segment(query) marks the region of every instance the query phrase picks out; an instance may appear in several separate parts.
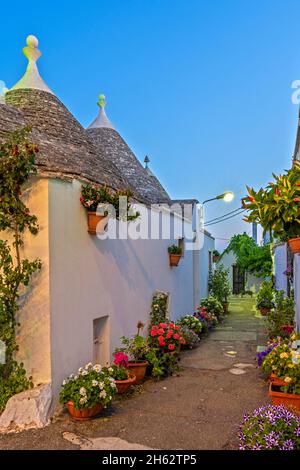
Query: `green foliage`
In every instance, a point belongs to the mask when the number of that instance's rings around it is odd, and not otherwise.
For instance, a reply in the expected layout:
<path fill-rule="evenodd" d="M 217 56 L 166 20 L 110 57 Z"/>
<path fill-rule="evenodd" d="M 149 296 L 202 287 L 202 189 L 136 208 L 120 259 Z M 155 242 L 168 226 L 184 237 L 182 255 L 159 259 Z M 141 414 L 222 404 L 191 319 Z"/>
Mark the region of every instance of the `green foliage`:
<path fill-rule="evenodd" d="M 274 294 L 273 283 L 270 281 L 265 280 L 261 283 L 258 294 L 257 295 L 257 306 L 256 306 L 258 309 L 263 307 L 262 302 L 265 304 L 267 308 L 272 308 L 274 307 L 273 301 L 274 299 Z M 269 307 L 267 305 L 267 304 L 271 306 Z"/>
<path fill-rule="evenodd" d="M 173 244 L 168 247 L 168 253 L 170 254 L 181 255 L 182 253 L 182 248 L 178 246 Z"/>
<path fill-rule="evenodd" d="M 292 349 L 288 344 L 284 343 L 277 346 L 267 355 L 262 364 L 263 371 L 268 374 L 274 373 L 278 378 L 284 381 L 286 385 L 280 387 L 281 391 L 285 393 L 300 394 L 300 354 Z"/>
<path fill-rule="evenodd" d="M 23 391 L 28 389 L 32 387 L 33 385 L 31 378 L 27 378 L 25 370 L 22 363 L 18 364 L 15 360 L 10 365 L 9 375 L 4 379 L 2 371 L 4 365 L 0 365 L 0 413 L 4 410 L 7 402 L 12 396 Z"/>
<path fill-rule="evenodd" d="M 282 175 L 273 175 L 275 181 L 269 183 L 266 189 L 260 188 L 257 192 L 253 188 L 247 187 L 249 196 L 243 199 L 243 207 L 249 211 L 249 215 L 244 219 L 249 222 L 258 222 L 263 228 L 264 234 L 268 232 L 273 233 L 274 237 L 284 241 L 300 236 L 300 166 L 299 162 L 295 162 L 292 168 L 287 171 Z"/>
<path fill-rule="evenodd" d="M 199 333 L 198 335 L 194 330 L 189 328 L 189 327 L 182 324 L 181 327 L 181 334 L 185 341 L 185 346 L 190 349 L 192 349 L 198 346 L 200 341 Z M 202 323 L 201 325 L 201 332 L 202 330 Z"/>
<path fill-rule="evenodd" d="M 220 254 L 218 250 L 213 250 L 213 256 L 218 257 L 220 257 Z"/>
<path fill-rule="evenodd" d="M 144 361 L 149 350 L 149 347 L 145 338 L 137 334 L 130 338 L 123 336 L 120 338 L 123 345 L 124 346 L 120 348 L 116 348 L 115 353 L 120 351 L 128 355 L 132 359 L 136 361 Z"/>
<path fill-rule="evenodd" d="M 128 189 L 115 191 L 111 190 L 105 186 L 101 186 L 97 184 L 87 184 L 82 186 L 80 200 L 83 206 L 89 211 L 96 212 L 99 205 L 102 204 L 114 207 L 116 219 L 132 221 L 136 219 L 141 215 L 137 212 L 133 215 L 132 211 L 131 202 L 133 195 L 132 191 Z M 104 215 L 109 214 L 109 208 L 104 207 Z"/>
<path fill-rule="evenodd" d="M 176 323 L 182 327 L 187 327 L 198 335 L 200 335 L 202 331 L 202 323 L 199 319 L 192 315 L 187 315 L 183 317 Z"/>
<path fill-rule="evenodd" d="M 114 364 L 108 368 L 109 374 L 110 376 L 116 380 L 127 380 L 128 378 L 128 371 L 125 367 L 121 367 L 115 364 Z"/>
<path fill-rule="evenodd" d="M 210 297 L 205 298 L 200 301 L 200 307 L 205 307 L 206 311 L 211 314 L 215 315 L 218 319 L 222 317 L 224 314 L 224 309 L 222 303 L 216 298 L 212 296 L 208 296 Z"/>
<path fill-rule="evenodd" d="M 156 324 L 163 323 L 166 321 L 167 317 L 168 297 L 169 297 L 167 293 L 159 292 L 154 295 L 152 302 L 150 316 L 150 328 L 152 324 Z"/>
<path fill-rule="evenodd" d="M 31 380 L 26 378 L 26 374 L 22 364 L 18 365 L 14 359 L 14 355 L 18 348 L 15 337 L 16 315 L 19 309 L 19 297 L 21 288 L 28 285 L 32 275 L 42 267 L 39 259 L 32 261 L 22 257 L 21 249 L 24 245 L 22 234 L 27 230 L 34 235 L 38 232 L 37 216 L 32 215 L 22 199 L 22 189 L 31 173 L 35 171 L 34 163 L 37 147 L 29 143 L 28 138 L 29 129 L 25 128 L 20 131 L 13 133 L 8 137 L 7 141 L 0 145 L 0 231 L 7 231 L 13 241 L 11 247 L 6 240 L 0 239 L 0 340 L 6 344 L 6 363 L 0 365 L 0 377 L 1 403 L 0 408 L 3 409 L 8 398 L 14 394 L 26 389 L 32 385 Z"/>
<path fill-rule="evenodd" d="M 217 299 L 221 302 L 226 302 L 228 297 L 231 292 L 229 280 L 228 276 L 229 270 L 224 267 L 223 265 L 219 265 L 215 270 L 210 272 L 209 277 L 208 284 L 209 294 L 213 297 Z"/>
<path fill-rule="evenodd" d="M 178 356 L 170 353 L 165 353 L 159 348 L 150 348 L 146 356 L 149 363 L 152 377 L 159 379 L 173 374 L 177 370 Z"/>
<path fill-rule="evenodd" d="M 100 404 L 105 407 L 110 403 L 116 392 L 116 387 L 114 379 L 110 375 L 108 369 L 104 368 L 102 369 L 100 365 L 92 365 L 91 363 L 86 365 L 84 369 L 80 368 L 76 376 L 71 375 L 68 379 L 64 380 L 60 393 L 59 399 L 62 404 L 65 404 L 69 401 L 73 401 L 75 409 L 91 408 L 98 404 Z"/>
<path fill-rule="evenodd" d="M 265 319 L 267 328 L 268 334 L 270 338 L 274 338 L 278 336 L 288 336 L 283 327 L 287 325 L 293 325 L 295 314 L 295 303 L 293 297 L 285 297 L 284 291 L 275 291 L 275 307 L 274 311 L 271 311 Z"/>
<path fill-rule="evenodd" d="M 224 253 L 228 253 L 231 251 L 236 255 L 236 264 L 241 270 L 258 277 L 267 277 L 271 275 L 273 262 L 272 259 L 270 245 L 258 246 L 252 238 L 245 234 L 234 235 L 231 239 L 228 246 L 224 252 Z"/>

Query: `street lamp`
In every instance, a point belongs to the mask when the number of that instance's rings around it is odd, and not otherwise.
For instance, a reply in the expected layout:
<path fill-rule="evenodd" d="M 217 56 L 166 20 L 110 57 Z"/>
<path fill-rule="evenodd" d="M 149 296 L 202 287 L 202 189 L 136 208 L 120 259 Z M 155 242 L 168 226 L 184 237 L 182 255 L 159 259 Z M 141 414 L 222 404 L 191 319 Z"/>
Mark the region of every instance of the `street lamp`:
<path fill-rule="evenodd" d="M 212 198 L 208 199 L 202 202 L 202 206 L 203 205 L 206 203 L 211 201 L 223 199 L 226 202 L 230 202 L 232 201 L 234 197 L 234 193 L 230 191 L 229 191 Z"/>

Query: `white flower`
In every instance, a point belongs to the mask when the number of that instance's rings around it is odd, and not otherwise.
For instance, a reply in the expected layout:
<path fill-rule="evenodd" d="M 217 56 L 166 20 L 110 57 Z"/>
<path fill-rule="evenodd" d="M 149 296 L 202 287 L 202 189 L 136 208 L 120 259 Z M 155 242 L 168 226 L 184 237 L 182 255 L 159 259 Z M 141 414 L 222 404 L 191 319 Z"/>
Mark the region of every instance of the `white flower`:
<path fill-rule="evenodd" d="M 112 373 L 113 372 L 113 368 L 111 367 L 109 367 L 108 370 L 109 373 Z"/>
<path fill-rule="evenodd" d="M 83 371 L 83 369 L 81 366 L 78 370 L 78 372 L 80 375 Z"/>
<path fill-rule="evenodd" d="M 100 382 L 99 385 L 100 390 L 103 390 L 104 386 L 104 383 L 102 382 Z"/>
<path fill-rule="evenodd" d="M 87 365 L 86 363 L 85 369 L 87 370 L 91 368 L 92 367 L 92 363 L 88 363 Z"/>
<path fill-rule="evenodd" d="M 70 380 L 74 378 L 74 375 L 72 373 L 69 377 Z"/>
<path fill-rule="evenodd" d="M 75 375 L 74 380 L 77 380 L 78 379 L 78 375 Z"/>
<path fill-rule="evenodd" d="M 93 366 L 93 370 L 99 373 L 101 372 L 102 368 L 100 364 L 96 364 Z"/>
<path fill-rule="evenodd" d="M 65 380 L 64 379 L 62 384 L 63 386 L 66 385 L 67 381 Z"/>
<path fill-rule="evenodd" d="M 111 385 L 111 387 L 116 388 L 117 387 L 115 382 L 112 382 Z"/>
<path fill-rule="evenodd" d="M 85 404 L 87 402 L 87 398 L 86 397 L 82 397 L 81 399 L 80 397 L 79 403 L 81 404 Z"/>
<path fill-rule="evenodd" d="M 110 384 L 115 383 L 115 379 L 113 378 L 109 378 Z"/>
<path fill-rule="evenodd" d="M 83 370 L 82 374 L 80 374 L 84 376 L 88 374 L 88 371 L 87 370 Z"/>
<path fill-rule="evenodd" d="M 105 398 L 107 395 L 106 391 L 104 390 L 102 390 L 99 395 L 100 398 Z"/>
<path fill-rule="evenodd" d="M 96 380 L 92 380 L 92 386 L 94 386 L 94 387 L 98 385 L 98 381 Z"/>
<path fill-rule="evenodd" d="M 83 387 L 81 387 L 79 391 L 80 395 L 81 395 L 85 396 L 86 394 L 86 389 Z"/>

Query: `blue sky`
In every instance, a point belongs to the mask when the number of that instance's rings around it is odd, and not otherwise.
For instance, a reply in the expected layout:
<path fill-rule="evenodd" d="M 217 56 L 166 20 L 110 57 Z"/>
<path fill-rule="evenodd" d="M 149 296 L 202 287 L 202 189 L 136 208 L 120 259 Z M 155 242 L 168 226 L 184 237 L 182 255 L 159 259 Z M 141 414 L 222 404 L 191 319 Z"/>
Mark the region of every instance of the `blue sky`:
<path fill-rule="evenodd" d="M 40 72 L 46 82 L 83 125 L 88 125 L 97 113 L 97 94 L 104 93 L 108 100 L 107 113 L 113 123 L 142 161 L 146 153 L 151 158 L 151 167 L 174 198 L 197 198 L 201 201 L 229 189 L 242 197 L 246 183 L 256 187 L 269 182 L 272 171 L 279 172 L 289 166 L 295 139 L 298 109 L 291 101 L 291 82 L 300 78 L 300 3 L 295 0 L 205 0 L 105 0 L 77 2 L 39 1 L 22 2 L 17 0 L 10 7 L 8 2 L 1 6 L 1 26 L 0 30 L 1 54 L 0 78 L 10 87 L 22 76 L 27 62 L 21 52 L 27 34 L 35 34 L 39 39 L 43 55 L 39 62 Z M 219 244 L 236 232 L 249 231 L 251 227 L 234 217 L 230 221 L 210 227 Z M 206 215 L 209 220 L 238 207 L 240 203 L 236 200 L 230 204 L 214 202 L 207 205 Z"/>

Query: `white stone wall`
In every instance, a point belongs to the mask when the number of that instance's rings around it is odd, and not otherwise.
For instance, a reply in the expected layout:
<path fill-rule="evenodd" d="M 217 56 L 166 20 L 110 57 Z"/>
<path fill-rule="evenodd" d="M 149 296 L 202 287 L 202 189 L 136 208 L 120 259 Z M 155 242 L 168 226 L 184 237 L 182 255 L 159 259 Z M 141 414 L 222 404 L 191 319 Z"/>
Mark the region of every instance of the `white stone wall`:
<path fill-rule="evenodd" d="M 173 319 L 193 311 L 193 251 L 186 251 L 177 268 L 170 268 L 167 250 L 170 240 L 100 240 L 87 232 L 86 212 L 79 202 L 81 184 L 78 182 L 68 183 L 57 180 L 49 180 L 50 255 L 51 328 L 51 346 L 53 389 L 56 394 L 64 377 L 77 370 L 79 366 L 93 360 L 93 319 L 109 315 L 109 349 L 110 355 L 119 343 L 119 338 L 123 335 L 129 336 L 136 332 L 136 324 L 140 320 L 148 324 L 150 306 L 154 292 L 158 290 L 170 293 L 170 312 Z"/>
<path fill-rule="evenodd" d="M 200 251 L 200 277 L 199 281 L 200 287 L 200 299 L 204 298 L 208 296 L 208 288 L 209 266 L 209 252 L 212 253 L 215 248 L 215 241 L 213 237 L 205 233 L 204 236 L 204 241 L 202 249 Z M 198 298 L 197 302 L 200 300 Z"/>
<path fill-rule="evenodd" d="M 287 268 L 287 248 L 285 243 L 280 243 L 275 246 L 273 252 L 274 250 L 274 261 L 275 283 L 275 288 L 278 290 L 283 290 L 287 295 L 287 276 L 283 273 Z"/>

